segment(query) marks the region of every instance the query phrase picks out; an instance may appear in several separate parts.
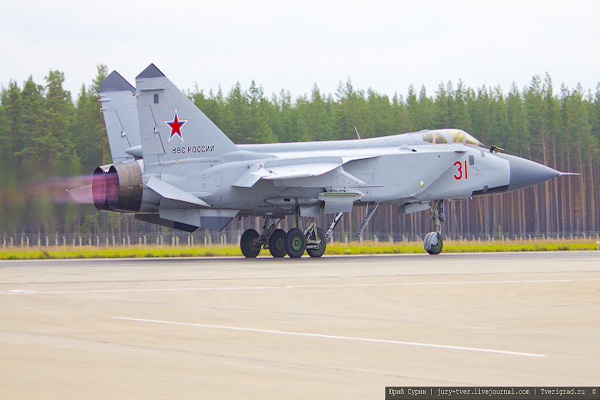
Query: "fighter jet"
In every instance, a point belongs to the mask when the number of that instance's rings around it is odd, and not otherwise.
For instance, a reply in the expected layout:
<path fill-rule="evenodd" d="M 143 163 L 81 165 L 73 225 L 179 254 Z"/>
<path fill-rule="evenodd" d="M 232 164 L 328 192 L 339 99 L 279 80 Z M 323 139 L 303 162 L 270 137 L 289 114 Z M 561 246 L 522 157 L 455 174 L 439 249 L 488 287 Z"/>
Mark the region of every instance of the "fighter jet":
<path fill-rule="evenodd" d="M 431 130 L 358 140 L 236 145 L 152 63 L 137 76 L 135 88 L 115 71 L 100 83 L 100 96 L 114 164 L 96 167 L 91 185 L 93 202 L 98 210 L 135 214 L 136 219 L 189 232 L 202 228 L 220 231 L 236 216 L 259 216 L 263 218 L 262 233 L 250 228 L 242 233 L 240 245 L 243 255 L 248 258 L 256 258 L 262 248 L 268 249 L 273 257 L 300 258 L 306 251 L 310 257 L 321 257 L 326 250 L 326 243 L 344 213 L 351 211 L 355 205 L 367 205 L 368 211 L 357 235 L 359 236 L 381 203 L 399 203 L 399 212 L 407 214 L 430 210 L 437 229 L 425 236 L 424 247 L 429 254 L 439 254 L 443 249 L 442 232 L 445 199 L 457 199 L 516 190 L 543 182 L 564 173 L 526 159 L 502 153 L 498 147 L 488 148 L 470 134 L 458 129 Z M 326 233 L 312 222 L 303 228 L 301 217 L 316 217 L 324 214 L 332 215 L 332 222 Z M 295 227 L 286 232 L 277 226 L 286 215 L 294 215 Z"/>

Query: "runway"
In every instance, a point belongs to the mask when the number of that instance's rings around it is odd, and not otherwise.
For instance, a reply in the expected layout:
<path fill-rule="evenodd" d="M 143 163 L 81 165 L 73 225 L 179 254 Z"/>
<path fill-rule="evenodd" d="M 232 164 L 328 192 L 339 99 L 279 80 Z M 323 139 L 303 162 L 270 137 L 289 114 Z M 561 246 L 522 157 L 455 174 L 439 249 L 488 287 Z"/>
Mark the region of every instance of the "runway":
<path fill-rule="evenodd" d="M 600 364 L 600 252 L 545 252 L 541 253 L 511 253 L 324 257 L 320 259 L 245 259 L 235 258 L 92 260 L 0 261 L 0 393 L 2 398 L 94 399 L 117 398 L 305 399 L 310 398 L 356 399 L 384 399 L 384 386 L 542 386 L 598 386 Z"/>

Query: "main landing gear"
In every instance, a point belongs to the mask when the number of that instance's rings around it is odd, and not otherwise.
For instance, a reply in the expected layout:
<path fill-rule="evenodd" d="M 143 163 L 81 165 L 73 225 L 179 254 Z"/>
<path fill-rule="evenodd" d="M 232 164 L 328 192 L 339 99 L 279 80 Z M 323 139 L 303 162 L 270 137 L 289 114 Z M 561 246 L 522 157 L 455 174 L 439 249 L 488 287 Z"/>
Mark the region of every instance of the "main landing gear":
<path fill-rule="evenodd" d="M 441 252 L 443 247 L 442 234 L 441 235 L 442 227 L 441 223 L 445 220 L 444 204 L 443 200 L 436 200 L 434 204 L 433 208 L 431 208 L 432 214 L 432 218 L 434 221 L 436 229 L 436 232 L 431 232 L 426 235 L 424 241 L 424 249 L 431 255 L 436 255 Z"/>
<path fill-rule="evenodd" d="M 247 229 L 241 236 L 240 245 L 242 253 L 246 258 L 256 258 L 262 248 L 268 249 L 273 257 L 278 258 L 284 257 L 286 254 L 291 258 L 300 258 L 306 250 L 310 257 L 320 257 L 324 254 L 326 247 L 326 242 L 324 232 L 312 222 L 302 231 L 299 210 L 300 209 L 296 209 L 295 217 L 296 227 L 291 229 L 286 233 L 284 230 L 277 228 L 282 218 L 280 218 L 272 222 L 270 216 L 265 216 L 262 236 L 254 229 Z"/>

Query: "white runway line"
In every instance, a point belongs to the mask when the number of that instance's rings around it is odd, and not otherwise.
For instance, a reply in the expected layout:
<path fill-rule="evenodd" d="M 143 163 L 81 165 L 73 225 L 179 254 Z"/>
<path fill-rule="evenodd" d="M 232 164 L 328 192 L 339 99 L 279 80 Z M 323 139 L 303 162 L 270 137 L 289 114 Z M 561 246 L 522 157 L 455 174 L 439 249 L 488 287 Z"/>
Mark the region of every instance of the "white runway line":
<path fill-rule="evenodd" d="M 532 357 L 547 357 L 547 355 L 541 354 L 519 352 L 457 346 L 411 342 L 389 340 L 368 338 L 350 337 L 309 333 L 272 330 L 248 328 L 190 323 L 156 320 L 114 316 L 111 318 L 120 320 L 173 325 L 213 329 L 259 333 L 282 335 L 310 337 L 317 338 L 364 342 L 423 347 L 445 349 L 467 351 L 490 353 L 508 355 Z"/>
<path fill-rule="evenodd" d="M 255 286 L 227 287 L 207 287 L 175 288 L 122 289 L 105 289 L 91 290 L 69 291 L 39 291 L 15 289 L 4 292 L 0 292 L 0 294 L 26 294 L 31 295 L 36 294 L 40 295 L 49 294 L 82 294 L 105 293 L 124 293 L 147 292 L 163 292 L 186 291 L 233 291 L 256 290 L 309 289 L 338 288 L 369 287 L 419 286 L 436 285 L 476 285 L 499 284 L 534 283 L 554 283 L 587 282 L 600 281 L 600 278 L 596 279 L 573 279 L 551 280 L 517 280 L 495 281 L 463 281 L 441 282 L 427 282 L 381 283 L 349 284 L 303 285 L 279 286 Z"/>

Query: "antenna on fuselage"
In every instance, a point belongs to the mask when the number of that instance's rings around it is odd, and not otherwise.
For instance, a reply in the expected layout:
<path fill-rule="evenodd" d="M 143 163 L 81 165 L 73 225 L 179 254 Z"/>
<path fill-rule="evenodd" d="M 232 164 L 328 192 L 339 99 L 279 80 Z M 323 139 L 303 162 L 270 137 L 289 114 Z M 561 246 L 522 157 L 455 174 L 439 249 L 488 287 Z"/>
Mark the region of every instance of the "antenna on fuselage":
<path fill-rule="evenodd" d="M 357 135 L 359 141 L 360 139 L 361 141 L 361 138 L 357 129 L 355 125 L 353 125 Z"/>

